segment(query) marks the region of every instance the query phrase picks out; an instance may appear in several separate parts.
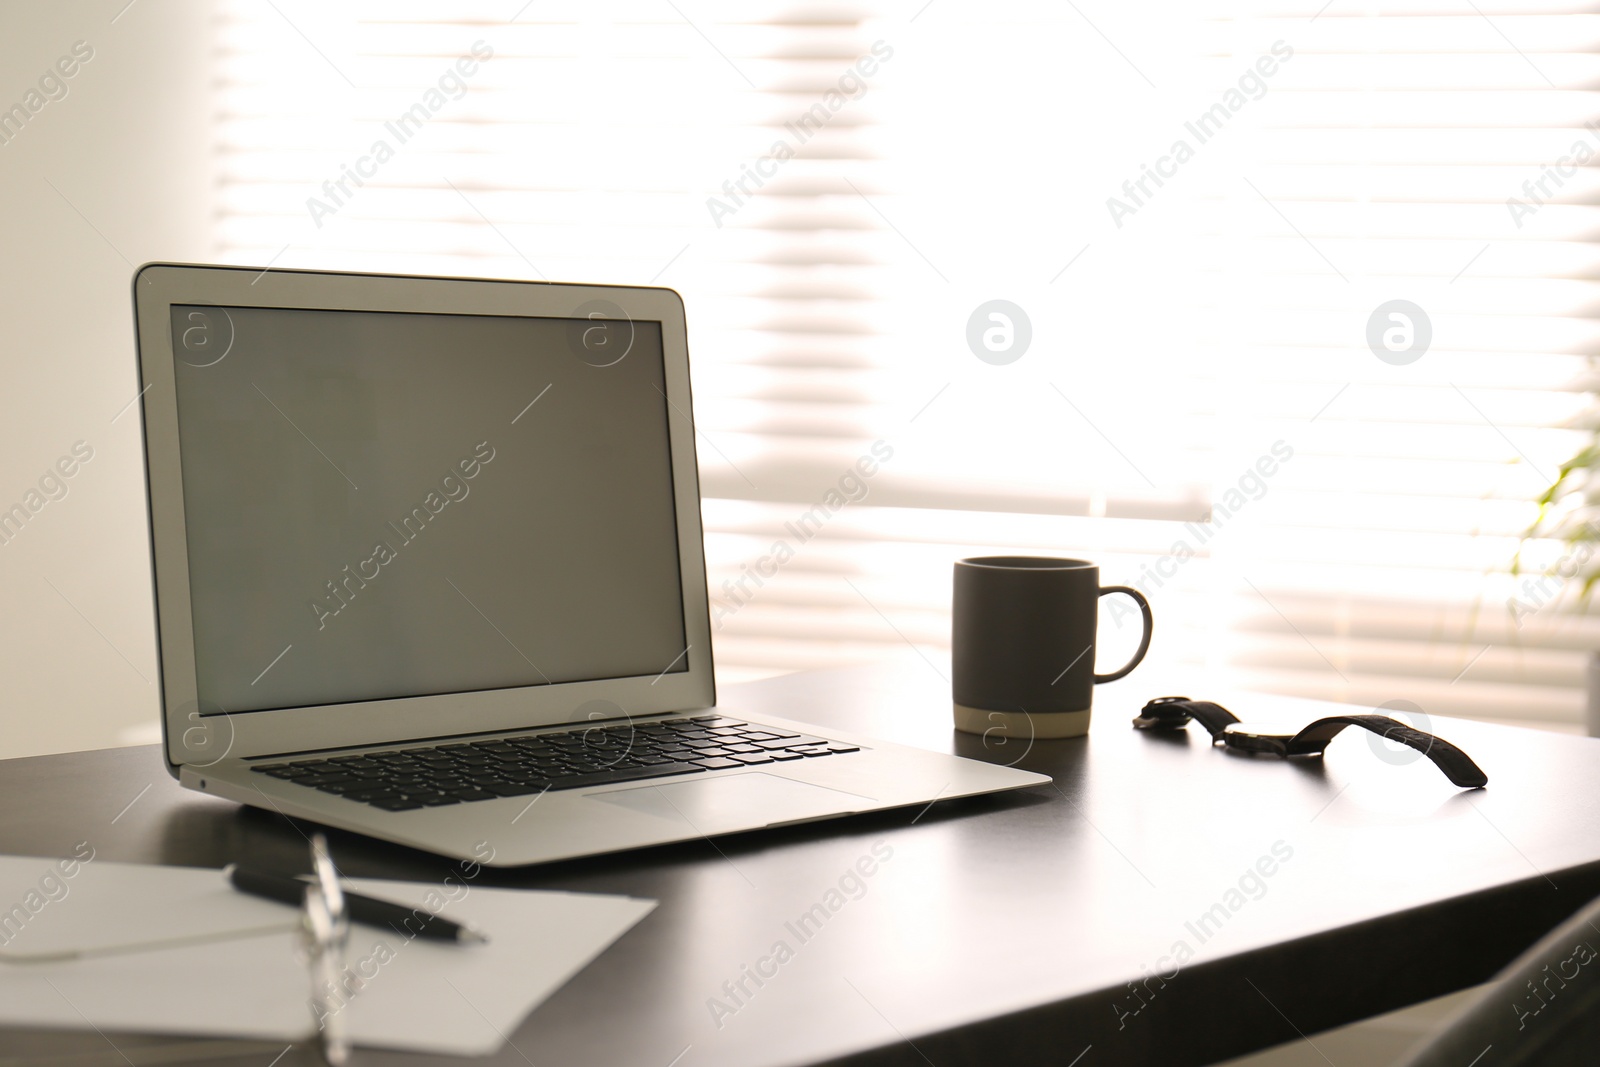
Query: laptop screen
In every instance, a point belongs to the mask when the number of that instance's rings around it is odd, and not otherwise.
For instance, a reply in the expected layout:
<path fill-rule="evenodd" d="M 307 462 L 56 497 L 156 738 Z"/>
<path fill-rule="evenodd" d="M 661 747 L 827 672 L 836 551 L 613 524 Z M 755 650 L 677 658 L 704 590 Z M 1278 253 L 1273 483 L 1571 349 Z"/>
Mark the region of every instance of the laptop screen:
<path fill-rule="evenodd" d="M 660 324 L 520 317 L 173 305 L 177 407 L 199 706 L 240 712 L 638 676 L 688 670 Z"/>

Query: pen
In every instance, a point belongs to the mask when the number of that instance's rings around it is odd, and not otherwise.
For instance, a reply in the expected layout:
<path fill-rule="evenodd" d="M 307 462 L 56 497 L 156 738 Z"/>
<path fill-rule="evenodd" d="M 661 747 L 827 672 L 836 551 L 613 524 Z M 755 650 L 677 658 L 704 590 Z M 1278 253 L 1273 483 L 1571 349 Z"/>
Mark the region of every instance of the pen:
<path fill-rule="evenodd" d="M 458 942 L 487 942 L 487 936 L 468 925 L 449 920 L 420 908 L 414 909 L 397 903 L 345 892 L 344 897 L 349 916 L 354 921 L 373 926 L 386 927 L 407 935 Z M 247 894 L 298 907 L 303 903 L 306 885 L 301 879 L 230 865 L 223 870 L 233 888 Z"/>

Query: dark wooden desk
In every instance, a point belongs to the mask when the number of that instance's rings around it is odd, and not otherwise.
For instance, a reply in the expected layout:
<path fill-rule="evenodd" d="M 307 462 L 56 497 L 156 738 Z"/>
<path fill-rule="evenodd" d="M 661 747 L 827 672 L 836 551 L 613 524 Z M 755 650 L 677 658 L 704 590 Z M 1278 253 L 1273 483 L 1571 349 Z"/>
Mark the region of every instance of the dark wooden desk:
<path fill-rule="evenodd" d="M 1480 982 L 1600 889 L 1600 742 L 1462 721 L 1437 721 L 1435 730 L 1468 750 L 1492 778 L 1487 791 L 1454 790 L 1428 762 L 1385 763 L 1360 734 L 1341 735 L 1322 764 L 1289 764 L 1212 750 L 1196 725 L 1186 738 L 1155 738 L 1129 729 L 1132 710 L 1155 691 L 1137 676 L 1101 689 L 1089 738 L 996 748 L 950 731 L 947 688 L 925 664 L 798 675 L 724 690 L 724 710 L 757 709 L 1050 773 L 1058 787 L 514 872 L 486 872 L 490 884 L 623 893 L 659 899 L 661 907 L 528 1018 L 492 1065 L 557 1065 L 972 1064 L 1205 1064 Z M 100 859 L 214 867 L 239 859 L 305 864 L 301 829 L 279 818 L 179 790 L 151 747 L 24 759 L 0 763 L 0 852 L 64 856 L 88 838 Z M 452 865 L 413 851 L 336 833 L 333 847 L 348 874 L 428 880 Z M 107 1050 L 100 1035 L 0 1031 L 0 1050 L 11 1055 Z M 806 940 L 785 924 L 828 902 L 840 904 Z M 356 1064 L 432 1064 L 434 1058 L 366 1051 Z M 860 858 L 876 854 L 874 874 L 830 897 Z M 149 1038 L 108 1034 L 134 1061 Z M 793 956 L 762 964 L 782 940 Z M 758 988 L 745 967 L 769 971 Z"/>

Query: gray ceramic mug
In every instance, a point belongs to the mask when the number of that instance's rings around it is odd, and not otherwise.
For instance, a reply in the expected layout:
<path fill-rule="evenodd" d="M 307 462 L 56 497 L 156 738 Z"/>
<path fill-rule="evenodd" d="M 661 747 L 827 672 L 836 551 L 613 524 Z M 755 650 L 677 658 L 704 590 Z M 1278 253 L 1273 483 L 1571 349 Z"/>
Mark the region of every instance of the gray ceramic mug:
<path fill-rule="evenodd" d="M 1126 676 L 1142 661 L 1148 649 L 1154 624 L 1149 604 L 1138 590 L 1125 586 L 1100 587 L 1098 566 L 1088 561 L 1037 557 L 978 557 L 958 561 L 954 567 L 952 634 L 954 715 L 956 728 L 966 732 L 1030 738 L 1074 737 L 1089 729 L 1094 685 Z M 1099 597 L 1113 593 L 1132 596 L 1142 612 L 1143 630 L 1139 648 L 1128 663 L 1108 674 L 1094 673 Z"/>

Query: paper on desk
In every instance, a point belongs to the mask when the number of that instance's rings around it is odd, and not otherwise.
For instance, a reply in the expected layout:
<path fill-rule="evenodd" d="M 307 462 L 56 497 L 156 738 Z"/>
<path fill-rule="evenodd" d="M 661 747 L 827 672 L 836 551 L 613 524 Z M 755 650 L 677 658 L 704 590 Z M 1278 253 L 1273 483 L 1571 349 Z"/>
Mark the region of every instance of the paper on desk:
<path fill-rule="evenodd" d="M 440 915 L 470 923 L 490 936 L 489 944 L 459 945 L 406 938 L 392 931 L 352 924 L 346 968 L 369 980 L 343 1011 L 353 1044 L 458 1055 L 492 1055 L 532 1010 L 653 909 L 656 902 L 619 896 L 481 888 L 457 873 L 448 884 L 348 879 L 352 891 L 416 906 L 445 899 Z M 311 1030 L 309 971 L 296 952 L 296 937 L 286 932 L 242 940 L 53 963 L 0 964 L 0 1025 L 229 1036 L 269 1040 L 297 1041 Z M 232 890 L 218 871 L 119 864 L 96 860 L 74 865 L 40 858 L 0 857 L 0 952 L 46 952 L 297 922 L 295 909 Z"/>

